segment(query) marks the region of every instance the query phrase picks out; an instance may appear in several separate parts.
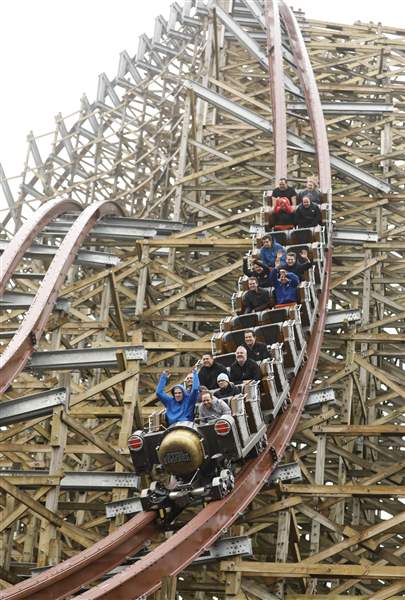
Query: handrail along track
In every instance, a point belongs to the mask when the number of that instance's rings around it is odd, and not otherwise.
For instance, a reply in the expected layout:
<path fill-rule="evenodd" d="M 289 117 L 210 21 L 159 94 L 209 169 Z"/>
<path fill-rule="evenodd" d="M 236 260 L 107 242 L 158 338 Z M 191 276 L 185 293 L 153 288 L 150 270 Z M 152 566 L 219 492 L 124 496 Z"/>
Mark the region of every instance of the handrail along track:
<path fill-rule="evenodd" d="M 233 492 L 220 501 L 212 502 L 185 526 L 143 558 L 117 575 L 81 595 L 82 600 L 93 600 L 97 598 L 121 600 L 146 596 L 159 588 L 162 576 L 175 575 L 181 571 L 218 538 L 223 530 L 231 525 L 257 494 L 281 457 L 295 430 L 308 394 L 319 356 L 326 316 L 332 257 L 331 234 L 331 179 L 329 155 L 326 132 L 318 91 L 301 34 L 293 14 L 286 4 L 280 0 L 280 13 L 286 27 L 304 92 L 316 146 L 321 192 L 327 197 L 329 205 L 327 231 L 328 248 L 324 268 L 323 287 L 318 303 L 318 317 L 307 346 L 308 360 L 296 377 L 291 392 L 291 404 L 269 429 L 268 442 L 271 452 L 265 452 L 246 464 L 240 472 Z M 19 584 L 0 594 L 0 599 L 45 598 L 61 598 L 109 570 L 142 544 L 153 531 L 154 513 L 141 513 L 104 540 L 73 558 L 28 581 Z M 282 75 L 282 52 L 279 46 L 273 57 L 272 70 Z M 277 0 L 270 0 L 265 3 L 268 13 L 277 14 L 272 6 Z M 114 558 L 107 559 L 113 538 L 116 544 Z M 272 102 L 284 102 L 284 94 L 277 94 Z M 280 36 L 273 37 L 269 30 L 269 39 L 281 44 Z M 134 531 L 133 544 L 128 539 L 129 530 Z M 119 544 L 124 537 L 127 543 Z M 267 22 L 271 25 L 272 19 L 268 17 Z"/>

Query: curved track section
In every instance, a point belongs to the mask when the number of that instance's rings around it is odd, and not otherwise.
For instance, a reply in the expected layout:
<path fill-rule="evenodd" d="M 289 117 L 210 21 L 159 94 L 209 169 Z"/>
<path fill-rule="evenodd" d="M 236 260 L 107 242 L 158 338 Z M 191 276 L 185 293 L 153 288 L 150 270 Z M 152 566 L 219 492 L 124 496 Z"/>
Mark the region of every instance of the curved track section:
<path fill-rule="evenodd" d="M 44 330 L 48 318 L 51 313 L 59 291 L 82 243 L 97 221 L 105 215 L 114 214 L 121 214 L 120 207 L 111 201 L 102 201 L 87 207 L 79 216 L 74 223 L 57 251 L 53 260 L 43 279 L 36 295 L 21 325 L 8 346 L 2 356 L 2 365 L 0 370 L 1 382 L 0 392 L 4 392 L 17 374 L 21 371 L 34 349 Z"/>
<path fill-rule="evenodd" d="M 309 358 L 295 380 L 291 394 L 291 404 L 282 416 L 278 417 L 268 434 L 269 450 L 246 464 L 239 474 L 234 491 L 221 501 L 212 502 L 191 521 L 168 540 L 158 546 L 144 558 L 109 580 L 80 595 L 83 600 L 103 599 L 127 600 L 149 595 L 160 586 L 162 576 L 178 574 L 220 536 L 224 528 L 229 527 L 247 507 L 277 464 L 291 438 L 298 423 L 315 371 L 320 351 L 326 317 L 332 253 L 330 246 L 327 256 L 322 290 L 318 306 L 319 315 L 307 347 Z M 82 584 L 95 579 L 123 560 L 124 556 L 139 547 L 153 531 L 154 513 L 146 513 L 130 521 L 100 543 L 40 575 L 3 593 L 0 598 L 17 600 L 21 598 L 62 598 L 78 589 Z M 117 207 L 112 202 L 103 202 L 87 208 L 74 224 L 56 255 L 25 321 L 5 353 L 7 378 L 8 383 L 25 362 L 33 348 L 34 336 L 41 335 L 60 286 L 80 244 L 97 219 L 106 214 L 117 212 Z M 318 155 L 319 172 L 323 193 L 330 192 L 330 168 L 325 129 L 317 91 L 311 84 L 305 86 L 308 109 L 314 111 L 311 121 Z M 302 40 L 286 8 L 282 3 L 282 16 L 296 52 L 300 52 L 302 56 L 299 66 L 300 75 L 314 82 L 312 73 Z M 283 92 L 274 99 L 273 114 L 277 114 L 279 102 L 285 103 Z M 279 35 L 275 56 L 281 61 L 281 40 Z M 272 14 L 276 15 L 279 11 L 273 7 Z M 276 39 L 270 31 L 270 39 Z M 276 174 L 282 169 L 276 166 Z M 268 14 L 267 22 L 272 23 Z"/>
<path fill-rule="evenodd" d="M 74 211 L 81 210 L 81 206 L 79 202 L 68 199 L 59 198 L 48 202 L 40 207 L 32 217 L 20 228 L 11 241 L 1 257 L 0 272 L 0 297 L 4 292 L 5 287 L 13 272 L 26 251 L 30 246 L 38 233 L 53 219 L 69 211 Z"/>
<path fill-rule="evenodd" d="M 319 183 L 321 192 L 328 193 L 331 187 L 331 172 L 328 139 L 319 93 L 307 50 L 299 26 L 293 13 L 284 0 L 280 0 L 280 14 L 286 28 L 287 32 L 304 95 L 311 126 L 314 136 L 317 164 L 318 162 Z"/>
<path fill-rule="evenodd" d="M 0 599 L 19 600 L 26 598 L 33 600 L 56 600 L 65 598 L 87 583 L 99 577 L 122 562 L 128 554 L 138 551 L 155 531 L 153 523 L 155 516 L 153 512 L 137 515 L 109 536 L 73 557 L 46 571 L 33 578 L 29 579 L 14 586 L 5 592 L 0 593 Z"/>

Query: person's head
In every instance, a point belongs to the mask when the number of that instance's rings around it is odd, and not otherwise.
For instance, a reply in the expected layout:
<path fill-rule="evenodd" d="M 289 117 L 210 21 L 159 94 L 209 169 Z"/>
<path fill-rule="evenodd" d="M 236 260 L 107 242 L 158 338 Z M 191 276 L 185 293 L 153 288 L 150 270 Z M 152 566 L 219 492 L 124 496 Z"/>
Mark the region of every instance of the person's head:
<path fill-rule="evenodd" d="M 288 198 L 284 197 L 282 197 L 280 198 L 278 203 L 281 211 L 285 212 L 289 212 L 290 204 Z"/>
<path fill-rule="evenodd" d="M 288 252 L 286 256 L 286 262 L 289 267 L 291 267 L 295 265 L 296 261 L 296 254 L 293 252 Z"/>
<path fill-rule="evenodd" d="M 213 397 L 210 391 L 203 391 L 201 394 L 201 403 L 208 408 L 212 408 L 211 407 L 213 403 Z"/>
<path fill-rule="evenodd" d="M 316 184 L 314 180 L 314 179 L 309 177 L 307 180 L 307 189 L 311 191 L 315 189 L 316 188 Z"/>
<path fill-rule="evenodd" d="M 282 285 L 288 284 L 289 280 L 287 275 L 287 271 L 285 269 L 281 269 L 279 272 L 279 280 Z"/>
<path fill-rule="evenodd" d="M 210 367 L 212 366 L 214 362 L 213 355 L 210 353 L 205 353 L 202 357 L 202 365 L 205 367 Z"/>
<path fill-rule="evenodd" d="M 279 188 L 282 189 L 282 190 L 287 188 L 288 187 L 287 180 L 288 179 L 284 178 L 285 177 L 279 179 Z"/>
<path fill-rule="evenodd" d="M 256 339 L 253 331 L 251 330 L 249 330 L 244 333 L 244 339 L 245 343 L 248 347 L 252 347 L 255 343 Z"/>
<path fill-rule="evenodd" d="M 193 373 L 188 373 L 185 379 L 185 383 L 186 387 L 191 387 L 193 383 Z"/>
<path fill-rule="evenodd" d="M 172 391 L 174 399 L 177 401 L 175 402 L 180 402 L 182 401 L 184 397 L 184 393 L 182 388 L 179 386 L 175 386 Z"/>
<path fill-rule="evenodd" d="M 311 200 L 309 196 L 304 196 L 302 200 L 302 206 L 303 204 L 304 208 L 308 208 L 310 206 L 311 202 Z"/>
<path fill-rule="evenodd" d="M 262 243 L 263 247 L 271 248 L 273 244 L 273 240 L 271 236 L 264 236 L 262 239 Z"/>
<path fill-rule="evenodd" d="M 254 291 L 256 291 L 258 287 L 258 282 L 256 278 L 254 277 L 249 277 L 248 280 L 248 289 Z"/>
<path fill-rule="evenodd" d="M 229 383 L 229 378 L 227 374 L 225 373 L 220 373 L 217 378 L 217 383 L 219 388 L 221 389 L 225 389 L 228 387 Z"/>
<path fill-rule="evenodd" d="M 262 263 L 258 262 L 254 262 L 252 266 L 252 269 L 255 273 L 260 274 L 264 271 Z"/>
<path fill-rule="evenodd" d="M 243 346 L 239 346 L 236 350 L 235 355 L 236 361 L 242 366 L 243 366 L 247 359 L 247 350 Z"/>

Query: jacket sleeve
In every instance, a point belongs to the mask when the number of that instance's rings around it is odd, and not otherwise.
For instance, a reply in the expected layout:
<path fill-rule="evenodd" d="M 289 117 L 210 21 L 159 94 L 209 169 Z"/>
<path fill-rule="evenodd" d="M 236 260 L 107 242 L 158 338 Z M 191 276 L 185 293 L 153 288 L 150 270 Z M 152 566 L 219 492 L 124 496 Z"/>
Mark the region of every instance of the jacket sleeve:
<path fill-rule="evenodd" d="M 248 261 L 247 257 L 244 257 L 243 260 L 243 271 L 244 275 L 249 276 L 250 276 L 251 272 L 248 268 Z"/>
<path fill-rule="evenodd" d="M 278 279 L 277 280 L 278 274 L 278 272 L 276 268 L 273 268 L 269 276 L 269 280 L 272 287 L 277 287 Z"/>
<path fill-rule="evenodd" d="M 223 415 L 231 415 L 231 409 L 225 401 L 221 399 L 219 399 L 219 400 L 221 404 L 221 410 L 223 411 Z"/>
<path fill-rule="evenodd" d="M 257 381 L 260 381 L 261 379 L 261 374 L 259 366 L 258 366 L 256 362 L 254 365 L 253 372 L 253 379 Z"/>
<path fill-rule="evenodd" d="M 249 296 L 247 296 L 248 292 L 247 290 L 243 296 L 243 302 L 245 306 L 245 312 L 251 312 L 252 306 L 250 302 L 249 301 Z"/>
<path fill-rule="evenodd" d="M 164 389 L 167 383 L 168 379 L 166 375 L 162 374 L 160 377 L 156 390 L 156 394 L 158 398 L 164 405 L 166 407 L 171 398 L 168 394 L 164 392 Z"/>
<path fill-rule="evenodd" d="M 197 401 L 198 397 L 199 390 L 200 384 L 198 372 L 195 370 L 193 373 L 193 381 L 189 399 L 190 405 L 195 405 Z"/>
<path fill-rule="evenodd" d="M 267 259 L 267 253 L 264 251 L 266 250 L 265 248 L 261 248 L 260 251 L 260 259 L 263 264 L 268 267 L 269 266 L 269 262 Z"/>
<path fill-rule="evenodd" d="M 299 278 L 295 273 L 289 272 L 288 271 L 287 276 L 293 286 L 296 287 L 298 286 L 300 282 Z"/>
<path fill-rule="evenodd" d="M 270 297 L 269 292 L 268 294 L 267 290 L 264 290 L 265 293 L 263 293 L 263 303 L 260 305 L 256 307 L 256 311 L 259 311 L 264 310 L 269 307 Z"/>

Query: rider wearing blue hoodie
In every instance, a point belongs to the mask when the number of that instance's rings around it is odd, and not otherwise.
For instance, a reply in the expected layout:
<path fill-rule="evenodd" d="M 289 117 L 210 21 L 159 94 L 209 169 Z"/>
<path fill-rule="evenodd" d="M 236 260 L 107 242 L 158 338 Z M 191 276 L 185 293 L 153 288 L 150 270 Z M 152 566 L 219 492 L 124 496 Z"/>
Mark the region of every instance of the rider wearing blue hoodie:
<path fill-rule="evenodd" d="M 260 259 L 263 264 L 267 267 L 274 267 L 276 259 L 279 258 L 283 268 L 285 265 L 285 260 L 286 252 L 285 247 L 273 240 L 272 235 L 265 235 L 262 240 L 262 246 L 260 250 Z"/>
<path fill-rule="evenodd" d="M 300 278 L 294 273 L 288 272 L 284 269 L 275 269 L 272 270 L 269 280 L 272 286 L 274 286 L 274 292 L 276 301 L 276 305 L 295 303 L 299 300 L 297 287 L 300 285 Z"/>
<path fill-rule="evenodd" d="M 168 371 L 163 371 L 160 377 L 156 390 L 156 394 L 158 398 L 164 405 L 166 409 L 166 418 L 170 426 L 179 421 L 194 421 L 194 412 L 199 390 L 199 379 L 197 370 L 193 368 L 193 381 L 191 391 L 188 392 L 183 385 L 177 384 L 171 388 L 171 395 L 165 393 L 164 389 L 168 381 L 170 375 Z"/>

